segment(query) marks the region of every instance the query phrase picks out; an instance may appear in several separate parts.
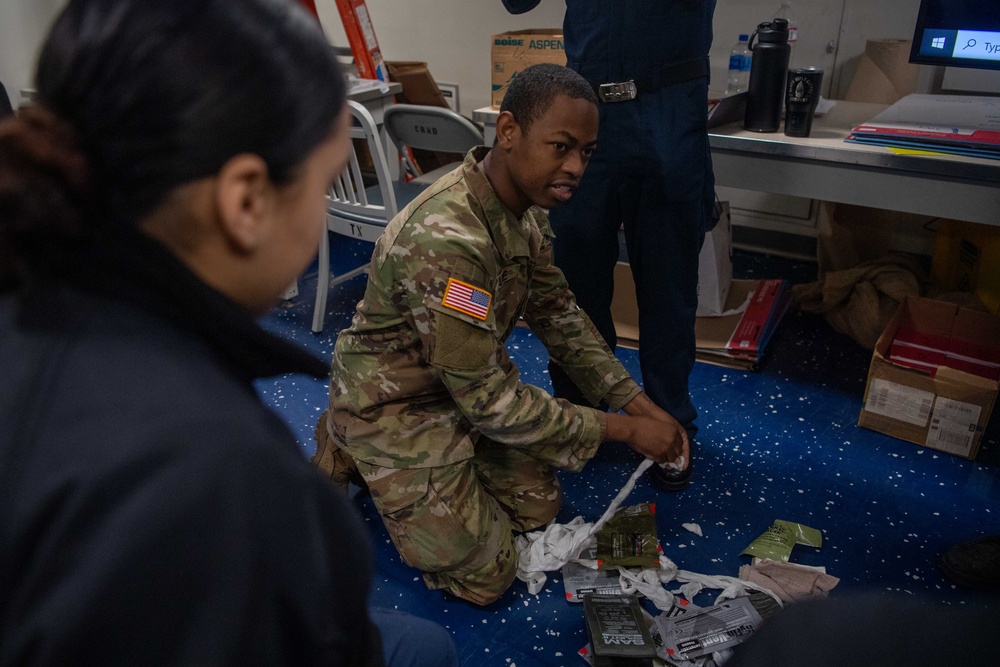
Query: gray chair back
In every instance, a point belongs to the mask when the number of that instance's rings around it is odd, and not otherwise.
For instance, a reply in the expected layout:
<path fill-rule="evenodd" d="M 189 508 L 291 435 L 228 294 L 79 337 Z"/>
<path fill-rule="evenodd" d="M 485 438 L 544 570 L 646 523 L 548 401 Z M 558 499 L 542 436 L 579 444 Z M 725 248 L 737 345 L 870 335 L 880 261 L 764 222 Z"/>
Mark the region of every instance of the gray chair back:
<path fill-rule="evenodd" d="M 384 114 L 384 123 L 389 136 L 401 152 L 407 147 L 423 150 L 463 154 L 473 147 L 484 143 L 485 139 L 482 130 L 470 120 L 448 108 L 406 104 L 395 104 L 387 108 Z"/>

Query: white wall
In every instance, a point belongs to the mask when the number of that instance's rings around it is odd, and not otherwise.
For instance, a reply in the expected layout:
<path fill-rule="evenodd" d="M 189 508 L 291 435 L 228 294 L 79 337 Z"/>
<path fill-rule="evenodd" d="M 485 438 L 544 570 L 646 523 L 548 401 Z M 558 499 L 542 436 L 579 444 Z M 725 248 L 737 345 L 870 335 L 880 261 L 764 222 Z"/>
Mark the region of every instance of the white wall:
<path fill-rule="evenodd" d="M 50 24 L 67 0 L 0 0 L 0 79 L 7 91 L 15 108 L 20 104 L 19 90 L 32 86 L 35 61 L 42 42 Z"/>
<path fill-rule="evenodd" d="M 460 84 L 463 114 L 490 103 L 490 35 L 512 29 L 561 27 L 565 4 L 562 0 L 542 0 L 536 10 L 517 16 L 508 14 L 499 0 L 365 0 L 384 57 L 389 60 L 426 60 L 435 79 Z M 836 58 L 838 72 L 828 72 L 826 86 L 834 85 L 833 94 L 845 90 L 849 79 L 840 90 L 834 86 L 839 79 L 839 63 L 848 62 L 851 75 L 867 39 L 889 37 L 910 38 L 920 0 L 793 0 L 793 7 L 800 24 L 800 41 L 796 49 L 801 63 L 832 68 Z M 714 90 L 723 90 L 729 51 L 740 33 L 749 33 L 755 25 L 772 17 L 780 5 L 780 0 L 718 0 L 714 23 L 715 40 L 711 54 Z M 316 0 L 322 23 L 331 41 L 338 45 L 347 45 L 334 0 Z M 827 46 L 832 41 L 832 51 L 827 54 Z"/>
<path fill-rule="evenodd" d="M 385 59 L 427 61 L 436 80 L 460 84 L 462 111 L 469 115 L 473 109 L 489 104 L 490 35 L 512 29 L 561 27 L 565 5 L 563 0 L 542 0 L 535 10 L 517 17 L 507 13 L 499 0 L 366 0 Z M 801 35 L 797 51 L 801 63 L 837 67 L 826 76 L 828 95 L 834 96 L 845 91 L 868 38 L 911 38 L 919 0 L 794 0 L 793 7 L 799 20 Z M 18 102 L 16 91 L 30 85 L 38 48 L 53 17 L 66 0 L 0 0 L 0 79 L 11 92 L 15 106 Z M 723 88 L 728 52 L 740 32 L 748 32 L 759 22 L 770 19 L 780 4 L 779 0 L 718 0 L 715 21 L 715 42 L 712 52 L 714 90 Z M 334 44 L 347 46 L 334 0 L 316 0 L 323 27 Z M 938 68 L 925 67 L 922 88 L 926 90 L 939 78 Z"/>
<path fill-rule="evenodd" d="M 837 69 L 835 81 L 836 91 L 842 94 L 846 92 L 865 48 L 866 41 L 870 39 L 891 38 L 912 39 L 919 6 L 918 0 L 898 0 L 869 2 L 854 0 L 849 0 L 845 5 L 843 24 L 840 29 L 840 38 Z M 929 91 L 933 75 L 940 68 L 929 66 L 921 66 L 921 91 Z"/>
<path fill-rule="evenodd" d="M 794 0 L 791 5 L 798 24 L 798 40 L 794 47 L 790 64 L 794 66 L 813 66 L 822 68 L 826 73 L 822 87 L 824 95 L 829 96 L 831 78 L 828 73 L 835 67 L 836 49 L 827 48 L 831 42 L 836 43 L 843 10 L 843 0 Z M 741 33 L 750 34 L 759 23 L 771 20 L 781 5 L 780 0 L 718 0 L 713 24 L 714 40 L 710 56 L 712 67 L 712 91 L 722 92 L 725 88 L 729 53 Z M 919 0 L 892 0 L 896 2 L 916 2 Z"/>
<path fill-rule="evenodd" d="M 469 116 L 474 109 L 490 105 L 490 37 L 494 34 L 514 30 L 533 28 L 561 28 L 565 6 L 564 0 L 544 0 L 531 12 L 515 16 L 505 10 L 500 0 L 365 0 L 383 56 L 387 60 L 413 60 L 426 62 L 435 80 L 459 84 L 460 89 L 461 111 Z M 315 0 L 322 24 L 331 41 L 339 46 L 348 46 L 334 0 Z"/>

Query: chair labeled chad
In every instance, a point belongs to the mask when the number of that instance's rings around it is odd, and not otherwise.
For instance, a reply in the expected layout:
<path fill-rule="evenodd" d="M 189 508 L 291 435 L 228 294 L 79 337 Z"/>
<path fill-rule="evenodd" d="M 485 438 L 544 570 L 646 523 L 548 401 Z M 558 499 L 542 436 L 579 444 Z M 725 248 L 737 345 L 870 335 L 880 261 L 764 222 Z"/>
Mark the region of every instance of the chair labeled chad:
<path fill-rule="evenodd" d="M 395 104 L 385 110 L 384 123 L 387 134 L 404 158 L 409 154 L 407 148 L 438 152 L 460 154 L 463 158 L 470 149 L 485 143 L 483 132 L 475 123 L 448 108 L 408 104 Z M 420 175 L 411 182 L 428 185 L 460 165 L 460 160 Z"/>

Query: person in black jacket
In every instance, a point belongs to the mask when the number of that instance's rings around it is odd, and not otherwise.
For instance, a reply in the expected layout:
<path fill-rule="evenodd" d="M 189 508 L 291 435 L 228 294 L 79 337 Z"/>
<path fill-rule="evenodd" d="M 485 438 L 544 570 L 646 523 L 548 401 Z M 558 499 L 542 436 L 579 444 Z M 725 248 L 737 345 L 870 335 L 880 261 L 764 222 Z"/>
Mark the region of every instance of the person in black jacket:
<path fill-rule="evenodd" d="M 327 363 L 265 332 L 254 322 L 313 257 L 324 229 L 325 191 L 345 162 L 348 143 L 344 84 L 329 46 L 312 18 L 289 0 L 71 0 L 56 21 L 41 53 L 36 76 L 38 103 L 0 125 L 0 665 L 67 664 L 290 665 L 383 665 L 383 642 L 395 651 L 386 661 L 422 665 L 457 665 L 454 647 L 442 627 L 393 614 L 388 640 L 376 628 L 381 612 L 369 612 L 370 550 L 363 526 L 339 491 L 313 471 L 282 421 L 262 405 L 251 384 L 258 377 L 294 372 L 326 376 Z"/>
<path fill-rule="evenodd" d="M 623 229 L 639 314 L 639 359 L 644 393 L 684 427 L 691 445 L 686 467 L 680 470 L 660 465 L 649 468 L 650 482 L 667 491 L 681 491 L 690 484 L 696 452 L 697 412 L 689 392 L 689 377 L 694 365 L 699 255 L 705 233 L 714 223 L 715 187 L 707 129 L 709 61 L 715 0 L 566 0 L 563 30 L 567 65 L 589 81 L 600 101 L 598 143 L 572 201 L 550 213 L 554 257 L 577 300 L 613 351 L 618 341 L 611 312 L 615 265 L 619 258 L 619 228 Z M 578 404 L 589 404 L 557 364 L 550 360 L 549 369 L 555 395 Z M 519 14 L 535 8 L 540 0 L 501 0 L 509 12 Z"/>

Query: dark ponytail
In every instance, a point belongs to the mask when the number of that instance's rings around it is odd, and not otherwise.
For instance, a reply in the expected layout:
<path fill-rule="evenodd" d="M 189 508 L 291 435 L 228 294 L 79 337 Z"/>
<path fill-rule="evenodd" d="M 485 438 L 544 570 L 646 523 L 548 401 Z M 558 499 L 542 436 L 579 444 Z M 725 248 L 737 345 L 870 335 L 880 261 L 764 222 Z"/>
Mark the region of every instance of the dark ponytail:
<path fill-rule="evenodd" d="M 10 116 L 0 123 L 0 288 L 11 282 L 13 277 L 25 273 L 27 257 L 36 257 L 40 260 L 58 253 L 59 239 L 68 240 L 78 238 L 84 231 L 83 215 L 90 190 L 89 170 L 75 134 L 70 126 L 42 106 L 24 108 L 18 116 Z"/>
<path fill-rule="evenodd" d="M 333 53 L 314 18 L 290 0 L 72 0 L 55 22 L 41 52 L 35 79 L 39 105 L 0 123 L 0 287 L 30 270 L 47 271 L 52 262 L 62 261 L 65 249 L 121 225 L 133 225 L 154 210 L 180 185 L 215 174 L 233 155 L 255 153 L 267 162 L 270 179 L 280 186 L 294 178 L 301 163 L 330 133 L 345 100 L 344 82 Z"/>

